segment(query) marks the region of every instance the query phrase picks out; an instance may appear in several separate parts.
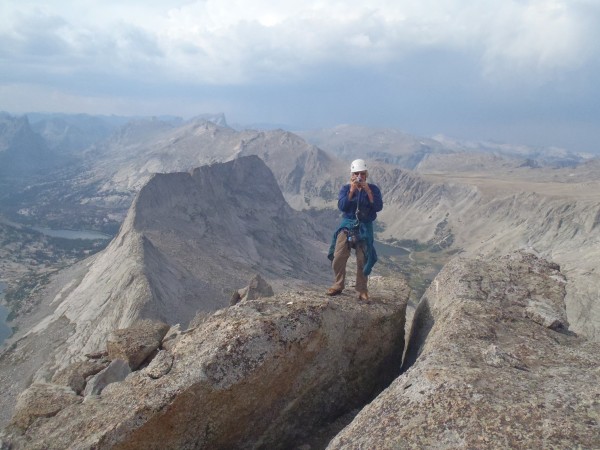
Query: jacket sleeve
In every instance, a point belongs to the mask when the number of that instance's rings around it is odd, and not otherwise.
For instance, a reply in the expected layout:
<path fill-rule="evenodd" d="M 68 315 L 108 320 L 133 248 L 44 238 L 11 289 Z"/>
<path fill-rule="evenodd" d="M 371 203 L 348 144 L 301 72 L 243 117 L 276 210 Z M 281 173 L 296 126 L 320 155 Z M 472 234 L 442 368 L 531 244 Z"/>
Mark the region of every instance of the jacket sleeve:
<path fill-rule="evenodd" d="M 370 187 L 373 194 L 373 203 L 371 207 L 373 211 L 378 212 L 382 210 L 383 208 L 383 204 L 382 195 L 380 189 L 375 185 L 370 184 L 369 187 Z"/>
<path fill-rule="evenodd" d="M 350 185 L 348 184 L 343 186 L 340 190 L 338 197 L 338 206 L 339 210 L 345 213 L 354 211 L 356 208 L 356 198 L 352 199 L 355 201 L 348 200 L 348 193 L 350 189 Z"/>

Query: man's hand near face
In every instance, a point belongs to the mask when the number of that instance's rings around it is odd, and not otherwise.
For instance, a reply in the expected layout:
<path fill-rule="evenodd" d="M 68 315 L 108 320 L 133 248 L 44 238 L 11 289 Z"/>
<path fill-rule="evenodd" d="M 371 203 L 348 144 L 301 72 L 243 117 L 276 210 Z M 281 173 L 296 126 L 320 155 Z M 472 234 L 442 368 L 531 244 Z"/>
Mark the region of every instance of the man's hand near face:
<path fill-rule="evenodd" d="M 352 200 L 354 193 L 358 190 L 360 186 L 357 179 L 357 175 L 352 173 L 350 181 L 350 189 L 348 193 L 348 198 Z"/>

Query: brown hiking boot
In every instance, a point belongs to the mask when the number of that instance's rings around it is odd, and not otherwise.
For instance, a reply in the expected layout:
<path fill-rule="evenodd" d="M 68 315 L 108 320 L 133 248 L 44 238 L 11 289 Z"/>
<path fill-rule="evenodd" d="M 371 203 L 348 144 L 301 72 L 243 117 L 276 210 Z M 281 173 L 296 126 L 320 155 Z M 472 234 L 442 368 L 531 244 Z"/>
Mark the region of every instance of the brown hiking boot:
<path fill-rule="evenodd" d="M 335 296 L 340 294 L 344 291 L 342 289 L 330 288 L 326 291 L 326 295 L 331 296 Z"/>
<path fill-rule="evenodd" d="M 367 292 L 360 292 L 358 297 L 359 299 L 360 300 L 367 301 L 369 300 L 369 296 Z"/>

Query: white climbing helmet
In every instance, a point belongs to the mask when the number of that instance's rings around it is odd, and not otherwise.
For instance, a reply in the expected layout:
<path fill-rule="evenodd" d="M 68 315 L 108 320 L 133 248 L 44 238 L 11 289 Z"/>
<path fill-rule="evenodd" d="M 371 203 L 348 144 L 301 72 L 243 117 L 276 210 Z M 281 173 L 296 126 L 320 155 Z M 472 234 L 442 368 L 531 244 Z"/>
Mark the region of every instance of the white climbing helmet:
<path fill-rule="evenodd" d="M 357 172 L 368 171 L 366 163 L 363 159 L 355 159 L 351 164 L 351 173 Z"/>

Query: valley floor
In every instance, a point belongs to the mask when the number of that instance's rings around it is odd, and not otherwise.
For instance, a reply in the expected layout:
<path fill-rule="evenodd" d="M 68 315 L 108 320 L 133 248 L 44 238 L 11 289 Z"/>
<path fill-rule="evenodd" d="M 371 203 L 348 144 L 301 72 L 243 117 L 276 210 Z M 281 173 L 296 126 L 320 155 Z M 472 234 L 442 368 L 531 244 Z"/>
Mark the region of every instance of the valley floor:
<path fill-rule="evenodd" d="M 71 239 L 49 237 L 0 218 L 0 282 L 5 284 L 4 301 L 10 311 L 9 320 L 17 315 L 31 310 L 35 302 L 35 293 L 47 283 L 51 275 L 64 268 L 103 249 L 108 241 L 104 240 L 93 240 Z"/>

